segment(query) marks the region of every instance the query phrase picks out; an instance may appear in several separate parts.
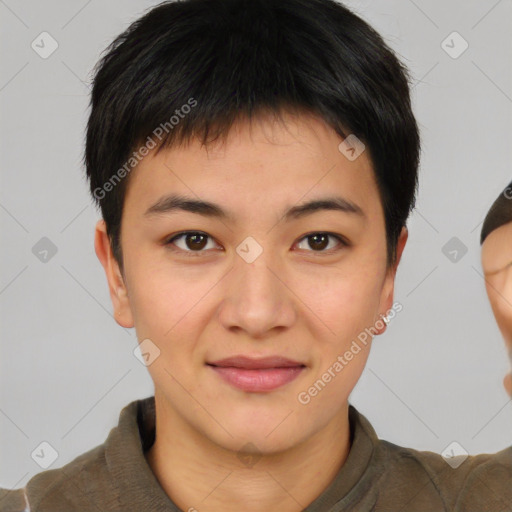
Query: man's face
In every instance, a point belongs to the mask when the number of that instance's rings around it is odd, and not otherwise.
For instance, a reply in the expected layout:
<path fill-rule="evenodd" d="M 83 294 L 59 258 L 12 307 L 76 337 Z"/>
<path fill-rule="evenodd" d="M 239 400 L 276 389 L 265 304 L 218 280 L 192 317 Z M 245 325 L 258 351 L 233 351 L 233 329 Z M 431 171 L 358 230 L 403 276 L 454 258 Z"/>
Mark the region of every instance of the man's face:
<path fill-rule="evenodd" d="M 332 369 L 364 329 L 371 327 L 392 307 L 395 268 L 387 271 L 385 223 L 381 202 L 367 151 L 351 162 L 338 148 L 341 138 L 321 120 L 307 116 L 285 115 L 286 126 L 262 117 L 252 123 L 240 122 L 232 129 L 226 143 L 209 146 L 208 151 L 197 142 L 148 155 L 133 171 L 124 204 L 121 235 L 125 274 L 124 285 L 117 289 L 113 277 L 109 279 L 118 322 L 125 327 L 135 326 L 139 342 L 148 338 L 161 352 L 148 368 L 154 382 L 157 405 L 170 422 L 188 427 L 227 449 L 236 450 L 250 441 L 261 453 L 285 449 L 298 444 L 347 414 L 347 400 L 365 365 L 370 344 L 359 343 L 360 349 L 338 372 Z M 211 363 L 236 356 L 251 358 L 280 357 L 296 362 L 293 369 L 254 370 L 231 367 L 220 370 Z M 217 205 L 227 215 L 222 217 L 203 207 L 203 214 L 177 209 L 147 214 L 153 205 L 172 194 Z M 353 205 L 354 211 L 322 209 L 286 215 L 286 211 L 314 200 L 340 198 Z M 320 379 L 325 385 L 308 401 L 304 393 Z M 330 383 L 321 376 L 331 367 Z M 408 234 L 404 231 L 399 250 L 400 254 Z"/>
<path fill-rule="evenodd" d="M 497 324 L 505 340 L 508 350 L 512 352 L 512 221 L 492 231 L 486 238 L 482 246 L 482 264 L 486 285 L 486 289 Z M 512 378 L 507 376 L 505 382 L 507 390 L 512 396 Z"/>

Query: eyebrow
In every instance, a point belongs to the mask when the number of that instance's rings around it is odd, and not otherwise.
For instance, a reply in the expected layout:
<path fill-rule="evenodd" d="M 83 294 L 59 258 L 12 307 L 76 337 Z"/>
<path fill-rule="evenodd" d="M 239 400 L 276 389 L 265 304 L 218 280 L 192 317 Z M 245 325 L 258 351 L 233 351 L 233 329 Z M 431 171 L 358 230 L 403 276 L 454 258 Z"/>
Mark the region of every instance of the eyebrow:
<path fill-rule="evenodd" d="M 176 194 L 173 194 L 162 197 L 145 211 L 144 217 L 152 217 L 157 215 L 170 213 L 176 211 L 185 211 L 201 215 L 207 217 L 230 221 L 234 221 L 234 215 L 223 210 L 221 206 L 211 202 L 199 200 Z M 327 197 L 314 200 L 288 208 L 282 215 L 286 221 L 294 220 L 319 211 L 338 211 L 364 218 L 366 216 L 362 208 L 355 203 L 339 196 Z"/>

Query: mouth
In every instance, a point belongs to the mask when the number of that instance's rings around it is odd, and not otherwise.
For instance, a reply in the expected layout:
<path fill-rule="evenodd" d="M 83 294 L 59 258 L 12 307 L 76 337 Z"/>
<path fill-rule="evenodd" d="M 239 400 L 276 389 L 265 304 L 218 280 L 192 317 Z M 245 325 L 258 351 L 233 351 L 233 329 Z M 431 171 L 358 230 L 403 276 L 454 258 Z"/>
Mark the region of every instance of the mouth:
<path fill-rule="evenodd" d="M 274 356 L 262 358 L 252 358 L 244 356 L 235 356 L 228 358 L 206 363 L 214 372 L 226 382 L 232 386 L 243 391 L 250 392 L 268 392 L 283 386 L 296 378 L 307 367 L 303 363 L 279 356 Z"/>

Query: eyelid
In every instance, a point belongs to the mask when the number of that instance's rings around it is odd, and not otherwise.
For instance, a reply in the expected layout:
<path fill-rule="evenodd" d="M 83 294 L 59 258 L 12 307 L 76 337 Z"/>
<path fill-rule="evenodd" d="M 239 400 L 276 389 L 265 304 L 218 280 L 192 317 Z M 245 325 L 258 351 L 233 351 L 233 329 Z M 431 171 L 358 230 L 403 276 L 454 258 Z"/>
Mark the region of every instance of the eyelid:
<path fill-rule="evenodd" d="M 342 235 L 326 231 L 311 231 L 300 237 L 294 245 L 314 235 L 325 235 L 336 239 L 342 248 L 332 248 L 328 250 L 317 251 L 311 250 L 305 250 L 308 252 L 318 255 L 330 254 L 351 245 Z M 164 242 L 164 246 L 171 246 L 175 240 L 190 234 L 198 234 L 203 235 L 214 241 L 216 243 L 213 237 L 207 233 L 200 231 L 191 230 L 177 233 L 167 238 Z M 199 255 L 208 252 L 207 250 L 194 251 L 171 247 L 171 251 L 184 253 L 188 255 Z"/>

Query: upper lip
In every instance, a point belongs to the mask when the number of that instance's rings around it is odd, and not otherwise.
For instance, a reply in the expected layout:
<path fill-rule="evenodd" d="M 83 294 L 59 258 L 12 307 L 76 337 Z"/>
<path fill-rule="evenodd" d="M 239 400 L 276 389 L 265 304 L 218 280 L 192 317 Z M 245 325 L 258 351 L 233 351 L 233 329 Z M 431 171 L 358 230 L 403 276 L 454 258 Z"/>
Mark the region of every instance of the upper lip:
<path fill-rule="evenodd" d="M 303 363 L 279 356 L 273 356 L 258 358 L 249 357 L 241 355 L 231 357 L 214 361 L 207 363 L 207 364 L 220 367 L 232 367 L 246 369 L 262 369 L 271 368 L 294 367 L 306 366 Z"/>

